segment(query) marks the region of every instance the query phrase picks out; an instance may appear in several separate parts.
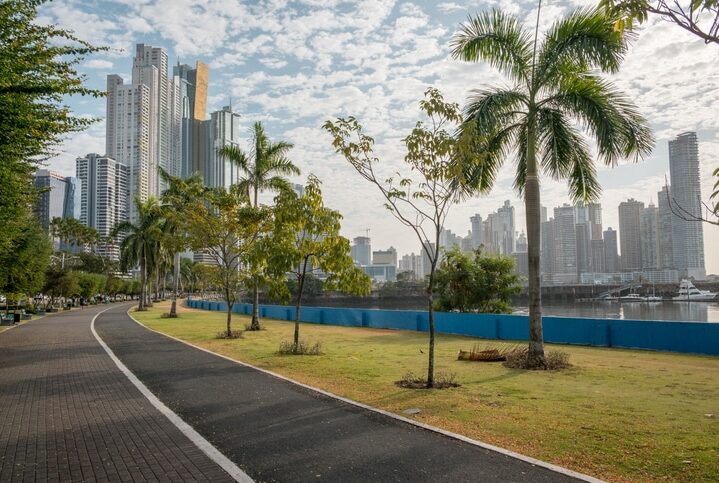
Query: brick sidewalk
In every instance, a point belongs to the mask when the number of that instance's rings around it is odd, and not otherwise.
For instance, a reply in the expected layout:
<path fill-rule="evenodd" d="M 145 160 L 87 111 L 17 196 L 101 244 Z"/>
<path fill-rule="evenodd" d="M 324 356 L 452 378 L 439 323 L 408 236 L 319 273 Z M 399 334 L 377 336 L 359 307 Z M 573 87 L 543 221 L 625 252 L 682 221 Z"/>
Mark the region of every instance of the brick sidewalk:
<path fill-rule="evenodd" d="M 0 481 L 159 481 L 233 481 L 230 477 L 204 454 L 146 400 L 117 368 L 91 334 L 89 321 L 103 306 L 82 311 L 63 312 L 32 322 L 0 335 Z"/>

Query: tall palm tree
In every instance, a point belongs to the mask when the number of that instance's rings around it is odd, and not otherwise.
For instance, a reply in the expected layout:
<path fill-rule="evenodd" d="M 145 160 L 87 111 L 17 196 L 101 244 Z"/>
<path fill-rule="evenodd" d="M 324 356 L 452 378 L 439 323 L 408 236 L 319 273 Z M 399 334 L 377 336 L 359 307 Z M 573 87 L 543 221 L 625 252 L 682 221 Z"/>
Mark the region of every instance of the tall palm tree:
<path fill-rule="evenodd" d="M 161 230 L 162 210 L 157 200 L 151 196 L 145 203 L 135 198 L 138 214 L 138 218 L 136 222 L 125 221 L 118 224 L 112 231 L 111 237 L 115 237 L 122 233 L 126 234 L 120 246 L 120 269 L 126 271 L 139 265 L 141 280 L 141 292 L 138 310 L 145 310 L 148 305 L 148 275 L 152 274 L 155 269 L 161 236 Z"/>
<path fill-rule="evenodd" d="M 186 218 L 186 211 L 193 201 L 202 196 L 205 190 L 203 179 L 200 175 L 196 174 L 184 179 L 172 176 L 159 166 L 160 175 L 169 187 L 163 193 L 161 198 L 164 215 L 162 230 L 168 242 L 167 246 L 173 258 L 173 293 L 169 317 L 177 317 L 176 305 L 180 278 L 180 253 L 186 245 L 183 223 Z"/>
<path fill-rule="evenodd" d="M 538 33 L 539 16 L 533 36 L 521 27 L 516 18 L 495 9 L 469 18 L 452 40 L 452 56 L 467 61 L 486 61 L 506 75 L 511 81 L 511 87 L 478 89 L 473 91 L 466 109 L 465 124 L 460 128 L 464 135 L 475 136 L 485 153 L 478 162 L 465 166 L 464 180 L 477 192 L 489 192 L 505 158 L 512 153 L 516 156 L 515 187 L 524 197 L 526 211 L 529 267 L 529 328 L 530 336 L 528 365 L 536 367 L 545 365 L 541 311 L 540 262 L 540 205 L 539 174 L 568 182 L 570 196 L 575 201 L 589 202 L 598 198 L 601 190 L 586 135 L 596 142 L 597 158 L 606 165 L 615 166 L 622 157 L 636 161 L 650 153 L 654 142 L 646 121 L 632 102 L 599 74 L 617 72 L 628 49 L 632 34 L 615 31 L 611 20 L 597 10 L 578 10 L 555 22 L 540 41 Z"/>
<path fill-rule="evenodd" d="M 260 122 L 256 122 L 253 127 L 253 145 L 252 150 L 248 155 L 238 147 L 233 145 L 227 145 L 219 150 L 219 154 L 236 165 L 241 173 L 236 186 L 239 192 L 247 195 L 254 207 L 258 207 L 258 194 L 266 190 L 275 191 L 290 189 L 290 185 L 285 176 L 294 175 L 299 175 L 300 171 L 286 155 L 294 145 L 285 141 L 271 142 Z M 253 286 L 253 310 L 250 330 L 259 330 L 259 281 L 256 277 Z"/>

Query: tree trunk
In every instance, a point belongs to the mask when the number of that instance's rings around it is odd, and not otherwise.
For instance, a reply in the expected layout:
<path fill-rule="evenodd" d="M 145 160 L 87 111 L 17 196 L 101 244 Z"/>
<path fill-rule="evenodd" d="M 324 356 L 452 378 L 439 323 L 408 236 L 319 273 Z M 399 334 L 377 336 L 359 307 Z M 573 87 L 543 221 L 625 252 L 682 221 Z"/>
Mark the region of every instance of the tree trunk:
<path fill-rule="evenodd" d="M 540 367 L 545 364 L 544 355 L 543 332 L 541 310 L 541 276 L 540 272 L 541 214 L 539 184 L 536 157 L 536 136 L 533 117 L 530 115 L 529 125 L 527 135 L 527 172 L 525 188 L 525 203 L 528 249 L 528 281 L 529 303 L 529 334 L 530 338 L 528 352 L 528 366 L 533 367 Z"/>
<path fill-rule="evenodd" d="M 141 311 L 145 310 L 145 302 L 146 280 L 146 265 L 144 261 L 145 260 L 141 260 L 141 288 L 140 299 L 139 303 L 138 310 Z"/>
<path fill-rule="evenodd" d="M 252 318 L 250 328 L 253 332 L 261 329 L 259 317 L 259 291 L 258 282 L 256 279 L 253 288 L 253 299 Z"/>
<path fill-rule="evenodd" d="M 434 362 L 435 340 L 434 310 L 433 305 L 433 293 L 434 267 L 430 274 L 427 291 L 428 301 L 428 316 L 429 338 L 428 361 L 427 388 L 432 388 L 434 385 Z"/>
<path fill-rule="evenodd" d="M 304 274 L 299 277 L 298 284 L 298 292 L 296 302 L 296 308 L 294 334 L 294 345 L 293 352 L 298 355 L 299 351 L 299 330 L 300 312 L 302 295 L 305 278 Z"/>
<path fill-rule="evenodd" d="M 231 327 L 232 309 L 232 305 L 228 301 L 227 305 L 228 309 L 227 310 L 227 316 L 226 320 L 227 328 L 227 338 L 231 338 L 232 334 Z"/>
<path fill-rule="evenodd" d="M 173 286 L 173 293 L 171 306 L 170 311 L 170 317 L 173 318 L 177 317 L 176 306 L 178 294 L 179 279 L 180 273 L 180 253 L 176 252 L 174 258 L 174 263 Z"/>

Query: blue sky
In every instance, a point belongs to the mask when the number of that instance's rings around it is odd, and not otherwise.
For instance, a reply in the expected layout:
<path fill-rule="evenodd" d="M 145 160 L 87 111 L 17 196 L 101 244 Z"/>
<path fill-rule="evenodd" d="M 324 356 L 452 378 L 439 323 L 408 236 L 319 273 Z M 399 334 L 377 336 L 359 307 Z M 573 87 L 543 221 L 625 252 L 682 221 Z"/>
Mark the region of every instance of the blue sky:
<path fill-rule="evenodd" d="M 377 141 L 377 150 L 387 174 L 402 169 L 402 139 L 418 119 L 418 102 L 427 86 L 437 86 L 449 100 L 464 103 L 470 89 L 504 84 L 501 76 L 487 65 L 458 62 L 449 58 L 449 40 L 466 16 L 495 6 L 518 16 L 529 29 L 536 17 L 536 2 L 482 1 L 428 2 L 392 0 L 341 1 L 327 0 L 241 2 L 236 0 L 157 0 L 91 1 L 55 0 L 42 8 L 40 21 L 56 23 L 74 30 L 79 37 L 112 49 L 88 59 L 81 67 L 89 85 L 104 89 L 106 74 L 117 73 L 129 79 L 135 42 L 166 47 L 172 65 L 179 59 L 192 65 L 198 59 L 210 65 L 208 112 L 231 103 L 248 126 L 261 119 L 272 137 L 295 143 L 292 157 L 306 176 L 311 172 L 321 178 L 327 204 L 344 213 L 343 232 L 348 237 L 362 235 L 368 227 L 375 248 L 396 247 L 401 254 L 419 250 L 419 243 L 383 209 L 381 197 L 332 151 L 329 138 L 320 127 L 326 119 L 354 114 Z M 654 153 L 640 165 L 623 164 L 613 169 L 600 167 L 604 226 L 617 227 L 617 203 L 630 197 L 654 204 L 668 169 L 667 140 L 683 131 L 696 130 L 699 136 L 704 198 L 709 195 L 711 168 L 719 164 L 719 71 L 715 68 L 719 47 L 705 44 L 674 26 L 657 19 L 642 27 L 621 71 L 611 79 L 634 99 L 651 124 L 658 141 Z M 511 160 L 501 172 L 494 192 L 454 207 L 447 227 L 464 236 L 469 228 L 469 215 L 494 211 L 507 198 L 516 206 L 518 232 L 524 230 L 524 209 L 511 187 Z M 72 175 L 76 156 L 104 150 L 104 120 L 87 131 L 66 139 L 60 155 L 49 162 L 51 168 Z M 593 1 L 545 1 L 540 22 L 544 29 L 565 12 Z M 719 251 L 710 248 L 719 244 L 719 227 L 704 224 L 707 272 L 719 273 Z M 567 201 L 566 185 L 543 179 L 542 201 L 550 209 Z M 69 104 L 79 114 L 104 118 L 105 102 L 97 99 L 72 99 Z"/>

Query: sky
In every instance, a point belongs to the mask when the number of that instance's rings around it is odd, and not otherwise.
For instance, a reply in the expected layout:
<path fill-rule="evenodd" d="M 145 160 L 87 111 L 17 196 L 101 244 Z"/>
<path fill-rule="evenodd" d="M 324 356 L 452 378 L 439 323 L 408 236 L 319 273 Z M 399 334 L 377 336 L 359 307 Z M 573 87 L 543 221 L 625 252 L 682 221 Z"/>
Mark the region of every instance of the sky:
<path fill-rule="evenodd" d="M 375 140 L 382 173 L 404 172 L 402 140 L 421 117 L 418 104 L 428 86 L 438 87 L 447 100 L 464 104 L 472 89 L 507 86 L 507 81 L 486 63 L 468 63 L 451 59 L 449 41 L 462 22 L 485 9 L 499 8 L 516 16 L 530 30 L 537 16 L 535 1 L 475 0 L 446 2 L 389 0 L 306 0 L 302 1 L 176 0 L 55 0 L 41 7 L 39 23 L 54 23 L 75 31 L 78 37 L 111 49 L 87 58 L 79 67 L 90 87 L 105 89 L 107 74 L 120 74 L 129 81 L 136 42 L 167 48 L 171 64 L 203 61 L 209 65 L 208 113 L 230 104 L 242 116 L 248 144 L 252 122 L 262 121 L 272 140 L 285 140 L 295 144 L 290 156 L 303 172 L 294 182 L 303 182 L 311 172 L 321 179 L 326 204 L 344 214 L 342 233 L 351 238 L 369 233 L 374 250 L 394 246 L 400 254 L 419 252 L 420 245 L 413 232 L 393 220 L 375 186 L 364 181 L 344 159 L 334 153 L 329 136 L 321 127 L 325 120 L 354 115 Z M 652 154 L 638 164 L 625 162 L 614 168 L 598 165 L 604 228 L 618 226 L 617 204 L 629 198 L 657 204 L 657 194 L 669 173 L 667 140 L 690 130 L 698 133 L 703 197 L 707 201 L 713 181 L 710 173 L 719 163 L 719 45 L 708 45 L 674 25 L 656 18 L 641 27 L 619 73 L 608 77 L 637 104 L 654 131 L 657 143 Z M 88 130 L 66 138 L 58 156 L 48 162 L 51 169 L 73 176 L 76 158 L 90 152 L 105 153 L 105 103 L 103 99 L 75 98 L 67 100 L 74 113 L 101 119 Z M 452 207 L 446 227 L 463 236 L 470 228 L 469 216 L 478 213 L 485 217 L 509 199 L 516 208 L 516 230 L 522 232 L 525 225 L 523 204 L 512 188 L 513 162 L 508 158 L 491 193 Z M 544 1 L 540 19 L 540 33 L 570 10 L 595 4 L 588 0 L 561 1 Z M 719 272 L 719 226 L 703 224 L 707 273 Z M 541 188 L 542 204 L 550 209 L 569 201 L 566 184 L 543 178 Z"/>

